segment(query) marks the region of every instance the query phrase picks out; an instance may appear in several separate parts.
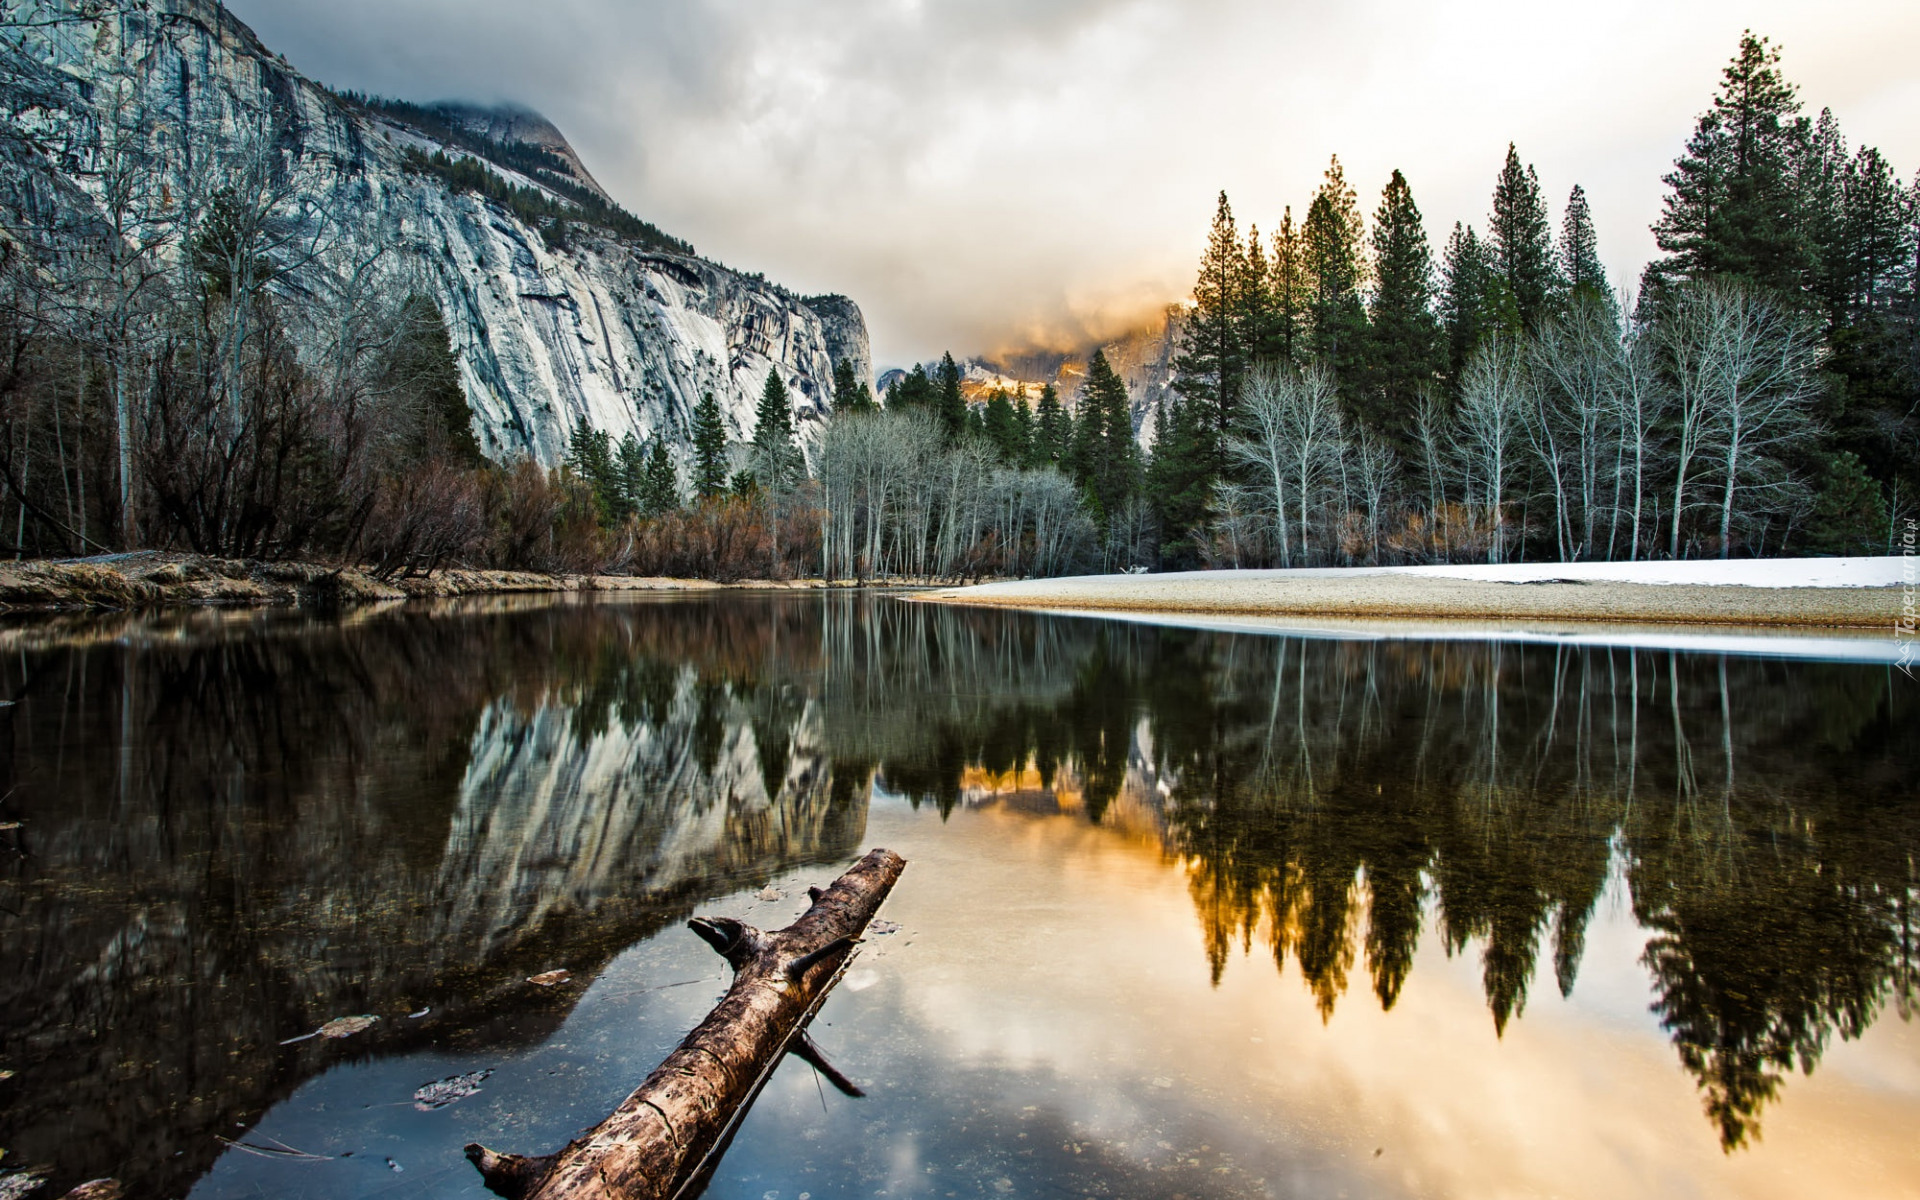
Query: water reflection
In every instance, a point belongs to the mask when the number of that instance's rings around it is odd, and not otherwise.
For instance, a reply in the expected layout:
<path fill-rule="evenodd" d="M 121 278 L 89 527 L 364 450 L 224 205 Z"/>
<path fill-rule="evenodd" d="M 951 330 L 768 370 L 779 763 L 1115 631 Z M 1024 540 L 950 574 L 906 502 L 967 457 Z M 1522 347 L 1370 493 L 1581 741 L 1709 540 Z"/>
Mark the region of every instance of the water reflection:
<path fill-rule="evenodd" d="M 1920 955 L 1913 905 L 1920 888 L 1920 744 L 1909 728 L 1920 710 L 1886 670 L 1594 648 L 1264 638 L 1075 621 L 1009 623 L 991 614 L 890 613 L 904 642 L 937 646 L 918 685 L 896 688 L 894 721 L 921 730 L 906 751 L 878 755 L 887 784 L 947 809 L 968 798 L 1033 805 L 1036 795 L 1110 824 L 1117 806 L 1155 829 L 1187 871 L 1216 981 L 1235 948 L 1263 944 L 1278 967 L 1293 959 L 1327 1018 L 1363 966 L 1378 1004 L 1390 1011 L 1405 984 L 1430 907 L 1449 955 L 1478 947 L 1487 1002 L 1497 1031 L 1523 1012 L 1543 956 L 1562 995 L 1576 986 L 1586 925 L 1613 870 L 1626 874 L 1662 1021 L 1727 1149 L 1746 1143 L 1791 1070 L 1811 1071 L 1831 1038 L 1859 1036 L 1888 1002 L 1910 1016 Z M 957 711 L 951 697 L 982 695 L 981 672 L 1006 671 L 1020 694 L 1005 704 Z"/>
<path fill-rule="evenodd" d="M 810 664 L 778 649 L 804 614 L 739 613 L 545 606 L 521 612 L 406 613 L 346 624 L 278 615 L 17 631 L 0 682 L 11 696 L 5 814 L 21 823 L 0 884 L 0 1034 L 13 1079 L 0 1094 L 9 1165 L 47 1165 L 57 1187 L 113 1169 L 141 1195 L 180 1194 L 223 1148 L 209 1134 L 242 1128 L 327 1063 L 414 1046 L 525 1042 L 555 1027 L 579 990 L 526 987 L 524 977 L 563 964 L 584 981 L 619 949 L 685 915 L 699 898 L 801 863 L 838 860 L 857 851 L 866 818 L 864 775 L 838 784 L 820 738 L 820 706 L 790 674 Z M 277 1044 L 342 1014 L 383 1018 L 352 1043 Z"/>
<path fill-rule="evenodd" d="M 264 614 L 41 623 L 0 632 L 0 755 L 8 852 L 0 860 L 0 1060 L 0 1140 L 14 1164 L 49 1164 L 56 1188 L 113 1169 L 140 1194 L 181 1195 L 236 1132 L 334 1062 L 414 1050 L 534 1045 L 561 1024 L 582 991 L 527 987 L 525 976 L 564 965 L 581 981 L 709 896 L 860 852 L 874 783 L 946 815 L 968 807 L 1070 815 L 1094 835 L 1142 840 L 1185 876 L 1215 984 L 1255 951 L 1303 977 L 1324 1020 L 1358 988 L 1391 1011 L 1408 988 L 1423 935 L 1476 960 L 1493 1028 L 1508 1032 L 1538 987 L 1577 988 L 1589 923 L 1607 892 L 1630 895 L 1656 1011 L 1725 1148 L 1749 1142 L 1788 1074 L 1915 997 L 1920 695 L 1883 669 L 1586 648 L 1261 637 L 906 604 L 881 597 L 731 598 L 653 603 L 512 602 L 365 613 L 343 620 Z M 351 1043 L 278 1043 L 354 1012 L 383 1018 Z"/>

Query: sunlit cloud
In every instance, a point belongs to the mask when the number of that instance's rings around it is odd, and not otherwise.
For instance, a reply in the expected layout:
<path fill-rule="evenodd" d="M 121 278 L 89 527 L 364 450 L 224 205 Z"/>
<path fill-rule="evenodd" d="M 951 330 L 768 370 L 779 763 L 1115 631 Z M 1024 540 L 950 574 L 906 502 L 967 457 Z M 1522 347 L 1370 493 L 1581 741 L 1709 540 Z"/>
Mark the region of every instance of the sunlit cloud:
<path fill-rule="evenodd" d="M 1588 189 L 1609 270 L 1630 284 L 1649 255 L 1665 172 L 1747 26 L 1785 45 L 1785 67 L 1812 111 L 1831 105 L 1853 143 L 1878 144 L 1907 177 L 1920 165 L 1919 8 L 1906 0 L 1866 0 L 1819 6 L 1784 1 L 1552 5 L 1496 0 L 1438 6 L 1379 0 L 1336 6 L 1232 0 L 824 0 L 630 4 L 624 0 L 332 0 L 234 0 L 233 9 L 298 66 L 325 82 L 419 100 L 453 98 L 528 103 L 556 120 L 616 197 L 709 255 L 805 291 L 842 290 L 863 304 L 881 363 L 1108 334 L 1186 293 L 1217 191 L 1227 189 L 1242 220 L 1270 230 L 1289 203 L 1299 215 L 1334 152 L 1370 212 L 1390 171 L 1406 171 L 1437 247 L 1454 221 L 1481 222 L 1507 142 L 1516 142 L 1557 209 L 1575 182 Z"/>

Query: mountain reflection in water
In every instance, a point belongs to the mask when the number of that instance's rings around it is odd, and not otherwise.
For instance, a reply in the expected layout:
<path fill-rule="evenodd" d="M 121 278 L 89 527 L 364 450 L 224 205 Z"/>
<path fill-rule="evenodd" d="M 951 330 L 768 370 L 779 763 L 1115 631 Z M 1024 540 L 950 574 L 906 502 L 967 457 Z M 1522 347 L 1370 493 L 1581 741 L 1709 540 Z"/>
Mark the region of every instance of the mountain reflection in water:
<path fill-rule="evenodd" d="M 263 613 L 41 623 L 0 631 L 0 686 L 21 702 L 0 716 L 4 874 L 0 874 L 0 1060 L 0 1135 L 9 1167 L 46 1164 L 55 1188 L 114 1171 L 143 1195 L 182 1195 L 241 1128 L 334 1063 L 416 1049 L 531 1045 L 551 1035 L 612 956 L 716 897 L 808 865 L 834 866 L 862 851 L 873 786 L 946 814 L 973 806 L 1070 815 L 1115 835 L 1147 840 L 1186 877 L 1215 983 L 1256 945 L 1304 977 L 1324 1021 L 1358 984 L 1390 1011 L 1406 989 L 1424 930 L 1451 955 L 1476 955 L 1493 1028 L 1508 1031 L 1537 987 L 1577 988 L 1587 924 L 1610 886 L 1629 895 L 1657 1014 L 1727 1150 L 1747 1144 L 1792 1068 L 1811 1072 L 1832 1040 L 1859 1036 L 1888 1005 L 1909 1016 L 1915 988 L 1920 693 L 1882 668 L 1588 648 L 1263 637 L 908 604 L 884 597 L 735 597 L 661 602 L 486 602 L 322 618 Z M 383 1017 L 350 1042 L 278 1044 L 343 1014 Z M 524 978 L 560 965 L 584 986 L 542 990 Z"/>
<path fill-rule="evenodd" d="M 114 1170 L 141 1195 L 180 1194 L 223 1148 L 210 1135 L 243 1126 L 343 1052 L 368 1056 L 409 1047 L 539 1039 L 564 1017 L 578 990 L 524 987 L 524 977 L 562 964 L 586 979 L 616 952 L 747 879 L 855 853 L 865 828 L 866 789 L 838 786 L 820 740 L 817 702 L 791 687 L 782 672 L 807 663 L 771 649 L 817 620 L 794 609 L 714 621 L 706 610 L 537 605 L 328 621 L 281 615 L 84 623 L 68 636 L 24 628 L 0 676 L 13 695 L 6 816 L 22 822 L 0 891 L 0 1045 L 16 1078 L 0 1087 L 7 1166 L 49 1164 L 58 1187 Z M 348 1043 L 278 1044 L 344 1014 L 381 1015 L 382 1021 Z"/>

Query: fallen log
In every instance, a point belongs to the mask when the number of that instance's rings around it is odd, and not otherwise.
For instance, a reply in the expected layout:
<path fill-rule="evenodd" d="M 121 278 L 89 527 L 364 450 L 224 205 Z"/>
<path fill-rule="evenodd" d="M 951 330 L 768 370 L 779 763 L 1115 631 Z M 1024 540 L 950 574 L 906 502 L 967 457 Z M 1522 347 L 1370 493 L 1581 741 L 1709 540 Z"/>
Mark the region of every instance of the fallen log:
<path fill-rule="evenodd" d="M 734 967 L 734 982 L 716 1007 L 606 1120 L 556 1153 L 539 1157 L 502 1154 L 471 1143 L 464 1150 L 492 1191 L 511 1200 L 669 1200 L 697 1194 L 758 1092 L 787 1052 L 805 1059 L 843 1091 L 860 1092 L 834 1070 L 806 1036 L 806 1027 L 851 959 L 857 942 L 905 867 L 904 858 L 876 848 L 826 889 L 809 888 L 812 906 L 788 927 L 768 934 L 730 918 L 696 918 L 688 925 Z"/>

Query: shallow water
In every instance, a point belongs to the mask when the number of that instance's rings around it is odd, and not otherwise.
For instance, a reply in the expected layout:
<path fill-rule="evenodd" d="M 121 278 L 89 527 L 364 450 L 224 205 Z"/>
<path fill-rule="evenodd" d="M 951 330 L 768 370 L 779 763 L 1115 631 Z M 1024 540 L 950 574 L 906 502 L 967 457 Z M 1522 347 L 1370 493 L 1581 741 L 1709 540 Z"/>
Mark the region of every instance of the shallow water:
<path fill-rule="evenodd" d="M 1920 1037 L 1909 1018 L 1920 957 L 1920 688 L 1883 665 L 1487 642 L 1299 638 L 920 606 L 882 597 L 727 597 L 706 600 L 504 601 L 316 617 L 281 613 L 43 622 L 0 630 L 0 768 L 0 998 L 0 1169 L 46 1175 L 45 1195 L 109 1174 L 145 1197 L 486 1197 L 460 1146 L 546 1153 L 614 1107 L 724 990 L 721 962 L 682 926 L 696 910 L 779 926 L 859 852 L 885 844 L 911 860 L 884 918 L 816 1025 L 817 1041 L 870 1095 L 845 1099 L 789 1060 L 754 1108 L 707 1195 L 728 1200 L 895 1196 L 1920 1196 Z M 380 1018 L 350 1038 L 302 1038 L 338 1016 Z M 460 1075 L 444 1107 L 416 1107 L 416 1089 Z"/>

